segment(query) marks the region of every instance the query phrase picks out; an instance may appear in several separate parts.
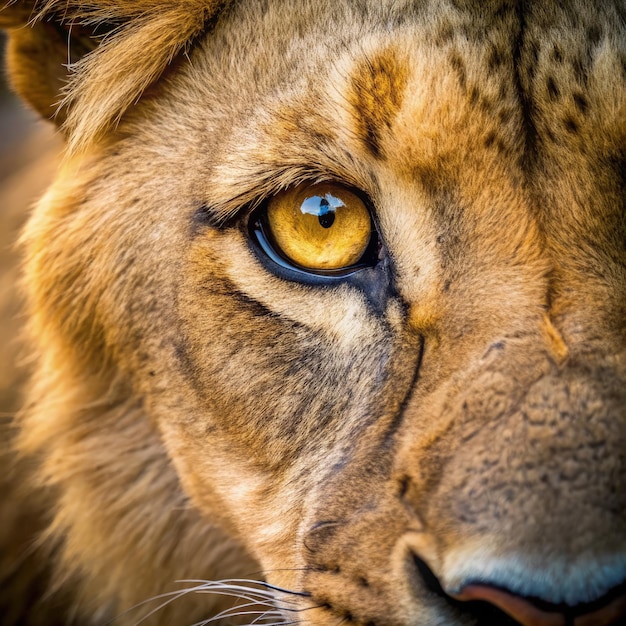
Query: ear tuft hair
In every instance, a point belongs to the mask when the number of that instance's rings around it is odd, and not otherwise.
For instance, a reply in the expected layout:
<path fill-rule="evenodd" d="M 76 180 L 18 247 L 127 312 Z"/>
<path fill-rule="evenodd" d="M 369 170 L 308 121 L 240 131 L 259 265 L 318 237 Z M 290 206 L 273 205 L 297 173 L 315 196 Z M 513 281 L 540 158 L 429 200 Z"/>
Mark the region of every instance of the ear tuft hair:
<path fill-rule="evenodd" d="M 58 108 L 68 112 L 63 124 L 68 138 L 68 149 L 72 152 L 80 151 L 106 132 L 162 73 L 173 58 L 201 33 L 209 20 L 214 19 L 228 0 L 34 0 L 14 0 L 0 10 L 0 27 L 14 29 L 25 24 L 37 26 L 51 20 L 62 24 L 70 34 L 74 25 L 97 33 L 100 26 L 104 33 L 96 47 L 70 66 L 69 80 L 62 90 Z"/>

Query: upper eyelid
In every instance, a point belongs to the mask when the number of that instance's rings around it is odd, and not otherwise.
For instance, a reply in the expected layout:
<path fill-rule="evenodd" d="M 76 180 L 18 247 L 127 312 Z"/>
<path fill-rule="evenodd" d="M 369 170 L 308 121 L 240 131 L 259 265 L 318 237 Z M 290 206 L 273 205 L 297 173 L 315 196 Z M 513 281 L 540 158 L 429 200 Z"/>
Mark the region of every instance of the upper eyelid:
<path fill-rule="evenodd" d="M 270 196 L 264 197 L 255 203 L 244 207 L 228 220 L 228 223 L 223 223 L 220 228 L 236 227 L 238 224 L 242 232 L 249 233 L 253 217 L 263 210 L 271 198 L 285 190 L 280 190 Z M 373 229 L 376 233 L 378 238 L 381 238 L 381 231 L 375 202 L 366 192 L 356 187 L 347 184 L 343 181 L 335 179 L 329 178 L 322 181 L 318 180 L 309 182 L 313 185 L 321 183 L 326 184 L 330 183 L 343 187 L 348 191 L 355 195 L 363 202 L 369 213 Z"/>
<path fill-rule="evenodd" d="M 371 200 L 372 194 L 368 192 L 369 185 L 362 184 L 348 173 L 343 174 L 337 171 L 316 169 L 308 165 L 302 166 L 289 165 L 282 168 L 275 166 L 271 168 L 271 174 L 266 173 L 250 177 L 240 182 L 235 192 L 233 181 L 233 193 L 228 195 L 228 187 L 215 184 L 215 190 L 218 195 L 211 201 L 204 202 L 201 206 L 211 217 L 204 222 L 218 228 L 223 228 L 234 225 L 244 217 L 249 215 L 270 198 L 281 192 L 298 185 L 305 184 L 313 185 L 318 183 L 335 184 L 342 186 L 356 194 L 365 201 L 370 211 L 374 208 L 374 204 Z M 212 195 L 209 187 L 208 196 Z M 225 193 L 224 197 L 220 198 L 220 194 Z"/>

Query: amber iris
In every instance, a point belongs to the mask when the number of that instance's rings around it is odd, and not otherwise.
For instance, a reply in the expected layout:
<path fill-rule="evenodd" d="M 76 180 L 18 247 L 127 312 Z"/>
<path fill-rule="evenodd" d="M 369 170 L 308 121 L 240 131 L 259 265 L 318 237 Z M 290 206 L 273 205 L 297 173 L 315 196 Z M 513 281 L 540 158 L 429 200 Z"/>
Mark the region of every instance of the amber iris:
<path fill-rule="evenodd" d="M 267 222 L 276 246 L 284 257 L 300 267 L 313 270 L 333 270 L 347 268 L 358 263 L 367 249 L 372 233 L 370 213 L 362 200 L 349 190 L 337 184 L 325 183 L 312 185 L 300 185 L 274 196 L 267 205 Z"/>

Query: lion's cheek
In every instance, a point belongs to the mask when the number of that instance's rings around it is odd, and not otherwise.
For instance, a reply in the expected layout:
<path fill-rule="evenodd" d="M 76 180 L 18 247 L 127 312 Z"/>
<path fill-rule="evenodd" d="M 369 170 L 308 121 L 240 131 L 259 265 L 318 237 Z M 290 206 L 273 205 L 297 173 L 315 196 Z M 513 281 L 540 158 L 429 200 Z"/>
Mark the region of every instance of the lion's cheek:
<path fill-rule="evenodd" d="M 199 441 L 178 424 L 163 424 L 162 428 L 163 438 L 184 490 L 193 505 L 200 509 L 208 518 L 233 534 L 262 565 L 264 570 L 271 570 L 293 566 L 293 543 L 301 515 L 302 499 L 285 484 L 290 482 L 286 477 L 263 471 L 249 460 L 228 453 L 227 446 Z"/>

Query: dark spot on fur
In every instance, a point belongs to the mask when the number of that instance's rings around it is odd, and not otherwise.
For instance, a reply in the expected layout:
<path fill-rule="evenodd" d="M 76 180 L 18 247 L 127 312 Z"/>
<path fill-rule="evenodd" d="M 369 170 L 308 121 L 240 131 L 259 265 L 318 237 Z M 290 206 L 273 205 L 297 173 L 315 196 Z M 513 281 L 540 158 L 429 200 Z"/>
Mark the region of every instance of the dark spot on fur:
<path fill-rule="evenodd" d="M 193 213 L 193 220 L 192 233 L 196 235 L 199 231 L 198 227 L 206 226 L 216 228 L 220 226 L 220 221 L 216 212 L 206 205 L 202 205 Z"/>
<path fill-rule="evenodd" d="M 586 115 L 588 111 L 589 107 L 589 103 L 586 97 L 581 93 L 575 93 L 573 96 L 574 102 L 577 109 L 582 115 Z"/>
<path fill-rule="evenodd" d="M 538 64 L 539 57 L 539 53 L 536 41 L 530 41 L 526 51 L 528 55 L 528 62 L 526 65 L 526 70 L 531 83 L 534 78 Z"/>
<path fill-rule="evenodd" d="M 587 28 L 587 41 L 593 46 L 597 45 L 602 37 L 603 33 L 601 26 L 595 24 Z"/>
<path fill-rule="evenodd" d="M 559 64 L 563 62 L 563 56 L 560 48 L 558 44 L 555 44 L 552 50 L 550 55 L 552 60 Z"/>
<path fill-rule="evenodd" d="M 416 180 L 420 183 L 423 188 L 430 196 L 435 197 L 439 194 L 442 188 L 445 184 L 442 173 L 443 169 L 441 162 L 430 165 L 415 165 L 413 168 L 413 173 Z"/>
<path fill-rule="evenodd" d="M 621 151 L 608 157 L 607 161 L 614 174 L 616 186 L 617 189 L 626 189 L 626 149 L 622 149 Z M 626 248 L 626 194 L 620 194 L 621 216 L 618 220 L 615 229 L 621 242 L 622 250 Z M 620 214 L 619 208 L 616 216 Z"/>
<path fill-rule="evenodd" d="M 554 134 L 550 128 L 545 128 L 544 133 L 545 133 L 545 137 L 548 141 L 552 142 L 556 142 L 556 138 Z"/>
<path fill-rule="evenodd" d="M 349 98 L 358 134 L 366 148 L 377 158 L 385 158 L 382 149 L 382 138 L 385 131 L 391 128 L 395 116 L 401 107 L 407 82 L 407 69 L 398 59 L 392 49 L 382 50 L 374 59 L 366 58 L 355 70 L 352 76 Z"/>
<path fill-rule="evenodd" d="M 446 280 L 443 286 L 443 290 L 444 292 L 448 292 L 450 290 L 451 284 L 452 281 L 448 280 Z"/>
<path fill-rule="evenodd" d="M 441 25 L 435 36 L 435 43 L 440 46 L 444 45 L 452 40 L 454 36 L 454 29 L 452 25 L 447 21 Z"/>
<path fill-rule="evenodd" d="M 409 476 L 406 475 L 399 479 L 399 486 L 398 495 L 400 499 L 404 498 L 408 491 L 410 484 L 411 480 Z"/>
<path fill-rule="evenodd" d="M 482 111 L 486 113 L 490 113 L 493 111 L 494 107 L 494 103 L 489 99 L 485 97 L 480 97 L 479 107 Z"/>
<path fill-rule="evenodd" d="M 588 69 L 585 64 L 581 58 L 577 58 L 572 61 L 572 65 L 574 72 L 575 77 L 579 84 L 587 85 L 588 79 Z"/>
<path fill-rule="evenodd" d="M 563 122 L 564 126 L 567 131 L 574 134 L 579 132 L 579 126 L 578 124 L 572 117 L 568 116 L 563 120 Z"/>
<path fill-rule="evenodd" d="M 490 148 L 494 143 L 496 138 L 496 135 L 494 131 L 490 131 L 485 138 L 483 143 L 486 148 Z"/>
<path fill-rule="evenodd" d="M 505 108 L 500 110 L 498 117 L 499 122 L 503 125 L 507 124 L 513 119 L 514 115 L 514 111 L 508 108 Z"/>
<path fill-rule="evenodd" d="M 471 29 L 467 23 L 463 23 L 460 27 L 459 31 L 462 39 L 466 39 L 472 41 L 476 41 L 475 33 L 475 29 Z"/>
<path fill-rule="evenodd" d="M 470 90 L 469 99 L 469 103 L 471 107 L 475 106 L 478 101 L 479 97 L 479 91 L 477 87 L 473 86 Z"/>
<path fill-rule="evenodd" d="M 465 91 L 467 87 L 467 80 L 465 64 L 461 56 L 456 52 L 452 52 L 449 56 L 449 60 L 450 64 L 457 75 L 461 88 Z"/>
<path fill-rule="evenodd" d="M 555 101 L 560 97 L 560 91 L 551 75 L 546 81 L 546 87 L 550 100 Z"/>
<path fill-rule="evenodd" d="M 506 1 L 503 1 L 498 7 L 493 16 L 499 20 L 501 20 L 509 17 L 514 10 L 514 4 Z"/>
<path fill-rule="evenodd" d="M 497 69 L 502 65 L 504 61 L 502 52 L 494 46 L 491 49 L 488 56 L 487 62 L 489 70 L 492 72 Z"/>
<path fill-rule="evenodd" d="M 361 576 L 357 579 L 358 585 L 364 588 L 365 588 L 369 587 L 369 582 L 365 577 Z"/>

